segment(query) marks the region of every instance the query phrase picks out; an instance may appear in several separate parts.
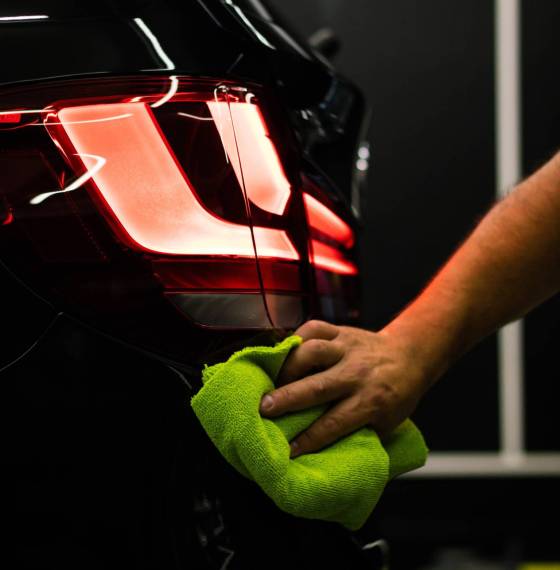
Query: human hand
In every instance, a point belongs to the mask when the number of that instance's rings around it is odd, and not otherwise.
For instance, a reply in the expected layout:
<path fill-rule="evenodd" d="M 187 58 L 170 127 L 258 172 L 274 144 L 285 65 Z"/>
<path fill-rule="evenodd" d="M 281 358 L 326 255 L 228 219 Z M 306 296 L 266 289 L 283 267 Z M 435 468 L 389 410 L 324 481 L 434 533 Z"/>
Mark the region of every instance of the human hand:
<path fill-rule="evenodd" d="M 337 326 L 321 321 L 307 321 L 295 333 L 303 338 L 304 342 L 290 354 L 281 371 L 278 379 L 279 387 L 262 398 L 260 410 L 263 417 L 274 417 L 326 403 L 333 403 L 332 407 L 291 443 L 291 457 L 316 451 L 344 436 L 366 425 L 375 429 L 380 436 L 388 434 L 412 413 L 428 385 L 425 373 L 417 361 L 416 349 L 399 336 L 382 331 L 377 333 L 353 327 Z"/>

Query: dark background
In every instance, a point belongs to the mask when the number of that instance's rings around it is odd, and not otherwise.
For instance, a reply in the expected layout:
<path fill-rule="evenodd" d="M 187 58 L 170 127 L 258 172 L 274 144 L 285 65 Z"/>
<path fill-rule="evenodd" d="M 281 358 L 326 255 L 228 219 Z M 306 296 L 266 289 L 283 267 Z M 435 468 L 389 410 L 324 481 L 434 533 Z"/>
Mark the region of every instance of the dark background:
<path fill-rule="evenodd" d="M 394 2 L 363 0 L 277 0 L 271 4 L 305 37 L 321 27 L 333 28 L 341 39 L 342 48 L 335 60 L 336 67 L 363 89 L 372 111 L 370 176 L 363 211 L 364 324 L 375 329 L 383 325 L 415 296 L 493 202 L 495 194 L 494 3 L 490 1 L 402 0 Z M 560 558 L 553 534 L 545 519 L 558 517 L 560 482 L 557 478 L 465 479 L 396 481 L 377 511 L 378 530 L 392 541 L 396 567 L 415 568 L 435 557 L 437 548 L 454 546 L 478 550 L 473 556 L 504 560 Z M 420 406 L 415 417 L 433 451 L 493 451 L 499 448 L 497 361 L 496 338 L 490 338 L 468 355 L 445 376 Z M 525 176 L 548 159 L 560 146 L 560 76 L 558 69 L 560 50 L 560 3 L 556 0 L 522 1 L 522 162 Z M 555 420 L 559 401 L 554 396 L 560 376 L 556 355 L 560 346 L 560 300 L 556 297 L 531 314 L 525 322 L 526 406 L 526 433 L 528 450 L 560 451 L 560 439 Z M 461 568 L 456 559 L 450 567 Z"/>

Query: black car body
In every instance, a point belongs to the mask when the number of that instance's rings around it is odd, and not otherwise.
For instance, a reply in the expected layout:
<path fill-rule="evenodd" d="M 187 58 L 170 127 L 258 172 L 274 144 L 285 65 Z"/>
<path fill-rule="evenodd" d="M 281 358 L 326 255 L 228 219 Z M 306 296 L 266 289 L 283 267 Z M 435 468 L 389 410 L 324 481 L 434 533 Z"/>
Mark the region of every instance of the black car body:
<path fill-rule="evenodd" d="M 317 317 L 340 323 L 356 323 L 359 317 L 357 246 L 360 170 L 354 166 L 364 133 L 364 102 L 358 90 L 335 73 L 328 62 L 292 33 L 268 7 L 251 0 L 39 2 L 0 2 L 0 50 L 3 55 L 0 82 L 0 281 L 3 292 L 0 413 L 5 443 L 2 455 L 7 539 L 4 555 L 18 568 L 277 568 L 292 563 L 342 568 L 363 556 L 354 539 L 332 525 L 296 520 L 278 511 L 252 484 L 231 471 L 193 420 L 188 400 L 199 385 L 202 365 L 222 360 L 242 346 L 273 343 L 308 318 Z"/>

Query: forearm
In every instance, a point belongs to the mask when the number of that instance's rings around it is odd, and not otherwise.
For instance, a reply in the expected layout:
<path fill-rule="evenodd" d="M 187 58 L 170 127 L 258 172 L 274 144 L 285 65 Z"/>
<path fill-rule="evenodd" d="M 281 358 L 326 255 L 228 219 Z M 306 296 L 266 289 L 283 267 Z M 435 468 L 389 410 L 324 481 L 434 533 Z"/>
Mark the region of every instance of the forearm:
<path fill-rule="evenodd" d="M 492 209 L 419 297 L 410 305 L 385 329 L 384 333 L 397 335 L 413 345 L 426 369 L 426 376 L 435 379 L 455 360 L 474 344 L 504 324 L 523 315 L 560 289 L 560 154 L 557 154 L 550 162 L 518 186 L 511 194 Z"/>

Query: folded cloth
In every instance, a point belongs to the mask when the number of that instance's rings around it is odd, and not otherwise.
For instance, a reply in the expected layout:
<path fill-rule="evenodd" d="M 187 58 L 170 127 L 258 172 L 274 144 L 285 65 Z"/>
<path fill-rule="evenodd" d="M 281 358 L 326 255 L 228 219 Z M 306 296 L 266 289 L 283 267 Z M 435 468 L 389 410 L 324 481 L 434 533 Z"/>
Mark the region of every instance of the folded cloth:
<path fill-rule="evenodd" d="M 374 508 L 390 478 L 424 465 L 427 455 L 427 449 L 421 433 L 410 420 L 405 421 L 383 444 L 373 430 L 365 427 L 318 452 L 305 454 L 291 460 L 289 443 L 296 435 L 303 431 L 326 410 L 326 405 L 272 419 L 260 417 L 259 407 L 262 396 L 274 388 L 273 382 L 290 350 L 302 342 L 300 337 L 292 336 L 273 347 L 248 347 L 236 353 L 226 362 L 207 367 L 203 372 L 203 387 L 192 399 L 193 410 L 212 441 L 227 461 L 243 475 L 255 481 L 279 508 L 296 516 L 338 522 L 355 531 L 364 524 Z"/>

